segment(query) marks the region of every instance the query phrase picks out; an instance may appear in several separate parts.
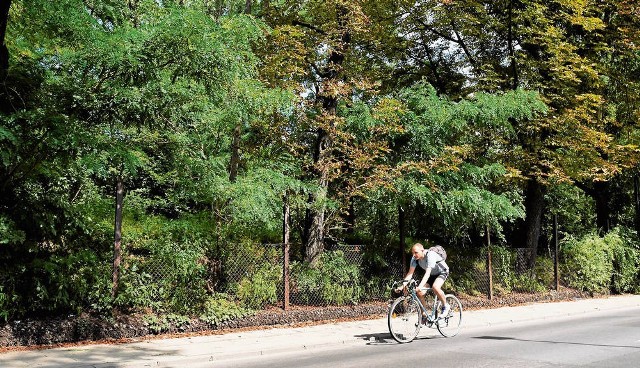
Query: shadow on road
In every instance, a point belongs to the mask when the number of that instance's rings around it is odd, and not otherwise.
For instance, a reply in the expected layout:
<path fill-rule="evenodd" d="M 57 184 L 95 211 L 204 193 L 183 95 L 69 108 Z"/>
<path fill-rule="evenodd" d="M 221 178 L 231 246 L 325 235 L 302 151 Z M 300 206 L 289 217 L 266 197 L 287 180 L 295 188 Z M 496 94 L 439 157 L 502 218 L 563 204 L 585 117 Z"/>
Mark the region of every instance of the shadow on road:
<path fill-rule="evenodd" d="M 367 341 L 367 345 L 394 345 L 399 343 L 394 340 L 390 333 L 386 332 L 387 333 L 374 333 L 368 334 L 354 335 L 354 337 Z M 413 341 L 422 340 L 428 340 L 434 337 L 424 336 L 419 336 Z"/>
<path fill-rule="evenodd" d="M 367 345 L 379 345 L 392 344 L 396 344 L 396 342 L 393 338 L 390 333 L 386 332 L 387 333 L 374 333 L 368 334 L 354 335 L 354 337 L 367 341 Z"/>
<path fill-rule="evenodd" d="M 640 349 L 640 346 L 622 345 L 600 344 L 585 343 L 564 341 L 535 340 L 515 338 L 502 336 L 477 336 L 479 337 L 472 337 L 476 339 L 495 340 L 506 340 L 528 342 L 556 344 L 579 345 L 585 346 L 606 347 L 623 348 Z"/>

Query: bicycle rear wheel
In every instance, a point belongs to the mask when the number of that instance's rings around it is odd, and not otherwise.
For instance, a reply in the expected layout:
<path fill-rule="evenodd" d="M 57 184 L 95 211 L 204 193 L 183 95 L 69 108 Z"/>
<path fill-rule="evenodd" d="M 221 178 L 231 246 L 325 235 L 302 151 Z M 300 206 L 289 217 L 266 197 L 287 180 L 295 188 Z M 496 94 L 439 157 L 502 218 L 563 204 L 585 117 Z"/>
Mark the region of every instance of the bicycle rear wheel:
<path fill-rule="evenodd" d="M 395 340 L 400 343 L 407 343 L 412 341 L 419 334 L 422 313 L 418 301 L 408 296 L 403 296 L 396 299 L 392 304 L 388 314 L 388 325 L 390 333 Z"/>
<path fill-rule="evenodd" d="M 449 313 L 445 316 L 437 316 L 439 317 L 436 323 L 438 331 L 445 337 L 451 337 L 456 336 L 459 332 L 460 327 L 462 318 L 462 305 L 458 299 L 454 295 L 448 294 L 445 297 L 446 302 L 450 305 L 450 309 Z M 439 306 L 437 309 L 438 313 L 440 310 Z"/>

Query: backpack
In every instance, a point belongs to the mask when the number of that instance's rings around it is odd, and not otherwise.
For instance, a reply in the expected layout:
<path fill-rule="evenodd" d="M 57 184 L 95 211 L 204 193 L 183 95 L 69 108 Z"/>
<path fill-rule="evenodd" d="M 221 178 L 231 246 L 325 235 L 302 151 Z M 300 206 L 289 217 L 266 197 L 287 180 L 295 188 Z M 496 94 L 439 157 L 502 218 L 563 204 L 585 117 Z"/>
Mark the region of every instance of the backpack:
<path fill-rule="evenodd" d="M 447 256 L 447 254 L 445 250 L 442 246 L 438 245 L 431 247 L 427 250 L 429 251 L 433 251 L 442 257 L 443 261 L 446 260 Z"/>

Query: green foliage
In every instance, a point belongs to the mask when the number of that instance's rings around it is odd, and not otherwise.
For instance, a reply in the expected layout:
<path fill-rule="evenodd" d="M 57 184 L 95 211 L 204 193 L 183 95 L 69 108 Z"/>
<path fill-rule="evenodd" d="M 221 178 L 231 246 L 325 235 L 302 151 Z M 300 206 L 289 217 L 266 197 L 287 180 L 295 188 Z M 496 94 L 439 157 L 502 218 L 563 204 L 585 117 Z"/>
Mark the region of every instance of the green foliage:
<path fill-rule="evenodd" d="M 538 292 L 551 289 L 555 287 L 554 262 L 553 258 L 542 256 L 537 256 L 536 261 L 533 273 L 534 277 L 530 279 L 536 282 L 536 286 L 529 290 L 533 292 Z"/>
<path fill-rule="evenodd" d="M 513 186 L 504 185 L 514 173 L 501 163 L 500 158 L 508 148 L 505 139 L 514 132 L 512 124 L 516 119 L 527 119 L 546 113 L 545 107 L 536 94 L 528 91 L 518 90 L 503 94 L 490 95 L 481 93 L 460 102 L 454 102 L 438 95 L 435 89 L 427 83 L 420 83 L 401 91 L 398 97 L 406 106 L 400 115 L 404 130 L 396 138 L 396 144 L 392 155 L 395 169 L 402 174 L 393 178 L 393 184 L 370 193 L 369 197 L 377 206 L 402 206 L 407 212 L 414 209 L 415 214 L 409 217 L 413 222 L 410 228 L 419 228 L 420 223 L 427 221 L 431 224 L 427 233 L 416 233 L 420 237 L 429 238 L 433 236 L 452 239 L 463 237 L 472 229 L 489 226 L 501 236 L 503 224 L 524 217 L 524 210 L 520 193 Z"/>
<path fill-rule="evenodd" d="M 87 308 L 103 313 L 111 308 L 110 290 L 110 280 L 111 272 L 107 262 L 92 250 L 84 249 L 68 254 L 61 252 L 43 253 L 29 262 L 19 263 L 4 269 L 2 276 L 3 284 L 1 313 L 7 318 L 20 318 L 26 315 L 43 314 L 55 314 L 67 312 L 78 313 Z"/>
<path fill-rule="evenodd" d="M 550 185 L 545 196 L 545 203 L 548 203 L 549 211 L 545 211 L 545 222 L 546 226 L 543 225 L 543 230 L 549 242 L 553 240 L 553 216 L 557 215 L 561 233 L 570 234 L 575 237 L 580 238 L 586 235 L 593 230 L 591 224 L 596 223 L 593 199 L 588 197 L 583 191 L 574 186 L 568 184 Z"/>
<path fill-rule="evenodd" d="M 562 259 L 562 276 L 567 282 L 569 286 L 593 293 L 608 293 L 612 291 L 621 292 L 633 290 L 637 287 L 638 280 L 636 271 L 638 263 L 638 253 L 636 245 L 627 243 L 617 230 L 602 237 L 592 234 L 587 235 L 581 239 L 569 238 L 562 243 L 561 251 Z"/>
<path fill-rule="evenodd" d="M 252 314 L 250 310 L 240 307 L 234 302 L 229 300 L 229 296 L 225 294 L 217 294 L 207 299 L 205 303 L 204 310 L 200 318 L 202 320 L 214 326 L 218 326 L 227 321 L 243 317 Z"/>
<path fill-rule="evenodd" d="M 182 315 L 174 314 L 158 315 L 154 315 L 148 314 L 143 317 L 143 320 L 149 328 L 152 333 L 158 334 L 169 331 L 172 328 L 180 329 L 183 326 L 187 325 L 190 321 L 189 317 Z"/>
<path fill-rule="evenodd" d="M 138 308 L 150 308 L 158 312 L 164 311 L 185 314 L 190 314 L 201 310 L 208 293 L 207 286 L 208 279 L 207 256 L 210 251 L 207 246 L 213 239 L 208 224 L 207 215 L 186 215 L 168 222 L 163 216 L 145 216 L 142 210 L 145 206 L 144 201 L 137 202 L 136 196 L 132 194 L 130 211 L 125 218 L 123 229 L 125 235 L 123 241 L 126 245 L 121 278 L 120 293 L 117 300 L 118 306 Z"/>
<path fill-rule="evenodd" d="M 293 293 L 304 303 L 316 303 L 341 305 L 359 302 L 363 294 L 361 284 L 361 275 L 358 266 L 348 262 L 344 256 L 343 251 L 331 251 L 322 254 L 316 266 L 312 267 L 307 263 L 296 262 L 291 265 L 293 274 L 295 278 L 292 282 Z"/>
<path fill-rule="evenodd" d="M 14 294 L 10 292 L 5 292 L 5 287 L 3 284 L 0 288 L 0 317 L 6 321 L 17 314 L 16 312 L 19 307 L 16 304 L 18 297 Z"/>
<path fill-rule="evenodd" d="M 542 292 L 551 288 L 553 281 L 553 261 L 547 257 L 537 257 L 535 266 L 533 270 L 517 270 L 517 255 L 514 249 L 500 245 L 491 245 L 492 274 L 495 294 L 508 294 L 514 291 L 525 292 Z M 480 289 L 488 287 L 487 262 L 487 248 L 483 247 L 478 256 L 469 258 L 459 267 L 463 272 L 455 277 L 455 288 L 470 294 L 476 294 L 480 291 L 485 292 L 489 291 Z M 485 282 L 481 283 L 482 278 Z"/>
<path fill-rule="evenodd" d="M 278 248 L 268 245 L 264 246 L 247 241 L 243 243 L 234 245 L 225 250 L 224 261 L 224 267 L 229 293 L 236 295 L 242 305 L 251 308 L 258 309 L 276 302 L 278 287 L 282 281 L 282 267 Z"/>
<path fill-rule="evenodd" d="M 640 275 L 637 270 L 640 268 L 640 245 L 638 241 L 637 234 L 633 231 L 623 228 L 617 228 L 610 234 L 605 237 L 612 238 L 608 241 L 613 244 L 613 262 L 612 291 L 616 293 L 620 293 L 637 292 L 640 288 Z M 616 237 L 619 237 L 619 243 L 616 238 Z"/>
<path fill-rule="evenodd" d="M 0 216 L 0 244 L 20 243 L 25 240 L 25 232 L 16 228 L 15 222 L 5 216 Z"/>
<path fill-rule="evenodd" d="M 515 271 L 516 255 L 514 250 L 503 246 L 496 245 L 492 245 L 491 248 L 493 280 L 508 292 L 513 291 L 514 281 L 516 277 Z M 487 257 L 486 248 L 484 248 L 481 254 L 484 259 Z"/>
<path fill-rule="evenodd" d="M 13 0 L 5 40 L 11 60 L 0 90 L 0 318 L 84 311 L 105 312 L 114 306 L 187 314 L 206 312 L 213 324 L 243 313 L 209 295 L 217 288 L 224 288 L 244 306 L 258 309 L 276 302 L 281 281 L 280 258 L 275 250 L 251 244 L 281 240 L 282 196 L 288 192 L 294 222 L 292 236 L 303 240 L 307 211 L 322 209 L 326 215 L 326 238 L 364 242 L 374 248 L 367 254 L 366 277 L 338 253 L 326 254 L 317 268 L 294 262 L 296 295 L 304 302 L 346 304 L 383 289 L 386 274 L 396 264 L 384 258 L 398 249 L 398 209 L 405 214 L 406 239 L 428 239 L 463 244 L 489 227 L 505 245 L 505 229 L 525 215 L 520 178 L 544 178 L 549 215 L 558 214 L 563 233 L 574 237 L 563 245 L 564 274 L 570 285 L 593 292 L 638 290 L 638 235 L 620 230 L 603 238 L 590 235 L 594 204 L 573 182 L 620 177 L 621 187 L 613 187 L 621 221 L 634 218 L 629 196 L 636 157 L 638 102 L 637 24 L 629 21 L 624 3 L 521 2 L 507 13 L 503 4 L 474 1 L 393 3 L 389 2 L 253 2 L 253 15 L 242 15 L 243 1 Z M 548 259 L 539 258 L 530 274 L 514 274 L 515 256 L 509 248 L 494 247 L 494 275 L 501 290 L 539 290 L 550 283 Z M 110 297 L 115 178 L 123 178 L 126 188 L 123 235 L 124 260 L 118 299 Z M 483 267 L 482 254 L 457 263 L 464 273 L 452 277 L 451 287 L 471 292 L 483 286 L 477 276 Z M 151 321 L 157 332 L 174 322 L 168 318 Z M 230 178 L 231 156 L 237 159 L 238 177 Z M 320 131 L 330 138 L 326 146 L 317 146 Z M 325 158 L 315 161 L 316 148 L 327 149 Z M 223 276 L 209 269 L 222 261 Z M 550 228 L 544 224 L 543 239 L 549 240 Z M 527 31 L 510 33 L 505 24 Z M 330 63 L 331 52 L 345 60 Z"/>
<path fill-rule="evenodd" d="M 277 264 L 272 264 L 266 263 L 259 267 L 252 276 L 242 279 L 237 287 L 237 296 L 241 303 L 251 309 L 261 309 L 268 305 L 274 305 L 278 299 L 277 291 L 282 282 L 282 268 Z"/>
<path fill-rule="evenodd" d="M 187 314 L 201 309 L 207 296 L 206 279 L 206 269 L 204 263 L 204 249 L 198 241 L 192 242 L 185 241 L 177 242 L 170 239 L 162 238 L 152 240 L 153 244 L 145 244 L 149 253 L 146 257 L 127 259 L 128 270 L 122 273 L 122 279 L 118 301 L 120 305 L 138 308 L 151 308 L 157 311 L 166 311 Z"/>

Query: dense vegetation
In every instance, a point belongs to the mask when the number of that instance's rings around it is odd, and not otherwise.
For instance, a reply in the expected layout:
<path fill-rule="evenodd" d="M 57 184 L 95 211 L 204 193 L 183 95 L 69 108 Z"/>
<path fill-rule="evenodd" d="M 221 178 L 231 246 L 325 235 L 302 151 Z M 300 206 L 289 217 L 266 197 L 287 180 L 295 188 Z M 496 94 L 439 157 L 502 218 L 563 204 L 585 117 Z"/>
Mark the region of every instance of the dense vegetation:
<path fill-rule="evenodd" d="M 502 289 L 548 287 L 553 266 L 546 258 L 553 243 L 553 220 L 559 222 L 563 284 L 592 292 L 636 292 L 640 287 L 640 186 L 639 182 L 640 104 L 640 7 L 635 0 L 400 0 L 246 1 L 232 0 L 14 0 L 1 2 L 0 38 L 0 316 L 7 319 L 85 311 L 104 312 L 147 308 L 218 321 L 278 302 L 282 275 L 281 256 L 269 243 L 291 242 L 293 301 L 305 304 L 312 294 L 328 305 L 361 301 L 401 267 L 402 252 L 415 241 L 443 243 L 459 265 L 451 286 L 460 292 L 478 292 L 477 277 L 489 240 L 495 246 Z M 341 252 L 327 252 L 341 244 L 364 245 L 360 267 L 346 261 Z M 524 268 L 533 278 L 514 272 L 515 247 L 530 249 Z"/>

